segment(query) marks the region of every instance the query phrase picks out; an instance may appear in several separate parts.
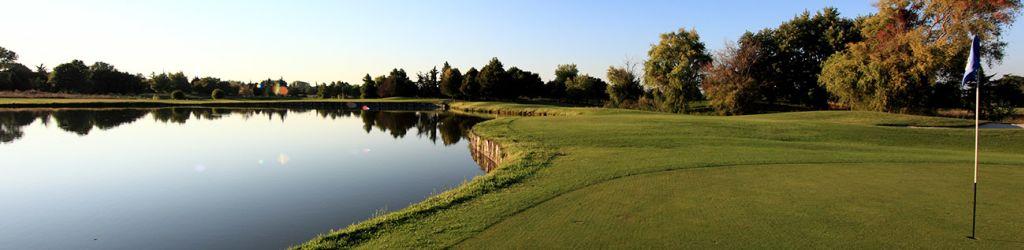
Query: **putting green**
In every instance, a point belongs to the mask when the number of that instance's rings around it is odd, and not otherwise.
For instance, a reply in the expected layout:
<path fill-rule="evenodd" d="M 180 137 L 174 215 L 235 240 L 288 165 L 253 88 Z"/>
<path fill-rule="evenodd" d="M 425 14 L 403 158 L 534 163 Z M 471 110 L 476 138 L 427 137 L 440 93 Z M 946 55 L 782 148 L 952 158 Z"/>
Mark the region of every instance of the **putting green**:
<path fill-rule="evenodd" d="M 461 244 L 459 248 L 646 248 L 765 248 L 953 248 L 975 246 L 1011 248 L 1024 246 L 1024 214 L 1018 212 L 1024 201 L 1024 166 L 983 165 L 979 225 L 980 241 L 965 240 L 969 232 L 970 198 L 970 164 L 914 164 L 861 164 L 749 165 L 677 170 L 630 176 L 605 182 L 567 193 L 510 217 Z"/>

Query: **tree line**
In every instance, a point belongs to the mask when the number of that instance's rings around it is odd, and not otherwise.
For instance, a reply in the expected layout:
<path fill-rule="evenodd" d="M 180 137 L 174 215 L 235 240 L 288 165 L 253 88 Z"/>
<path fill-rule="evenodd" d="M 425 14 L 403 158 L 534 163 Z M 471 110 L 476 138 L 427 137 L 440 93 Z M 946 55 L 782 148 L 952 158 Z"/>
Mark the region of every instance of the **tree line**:
<path fill-rule="evenodd" d="M 228 96 L 280 96 L 281 87 L 287 87 L 287 96 L 313 96 L 321 98 L 363 98 L 418 97 L 472 100 L 508 100 L 537 99 L 585 105 L 601 105 L 671 112 L 693 112 L 699 108 L 694 105 L 707 106 L 721 114 L 755 113 L 781 107 L 808 109 L 842 108 L 903 113 L 930 113 L 942 108 L 961 108 L 973 106 L 974 84 L 962 85 L 960 79 L 969 49 L 970 34 L 978 34 L 984 42 L 981 53 L 989 65 L 1002 61 L 1006 44 L 1000 36 L 1020 13 L 1020 0 L 959 1 L 955 0 L 879 0 L 877 13 L 855 18 L 843 18 L 835 7 L 813 12 L 806 11 L 775 27 L 747 33 L 718 51 L 709 51 L 695 29 L 685 29 L 661 34 L 658 42 L 651 46 L 644 61 L 609 67 L 603 79 L 581 73 L 575 64 L 557 65 L 553 79 L 545 83 L 539 74 L 516 67 L 507 68 L 495 57 L 481 67 L 461 70 L 448 64 L 415 74 L 415 80 L 403 69 L 397 68 L 376 77 L 366 74 L 358 85 L 340 81 L 321 84 L 268 79 L 257 83 L 245 83 L 209 77 L 188 79 L 181 73 L 142 75 L 121 72 L 109 64 L 98 62 L 88 66 L 77 60 L 56 66 L 51 73 L 42 64 L 33 70 L 16 62 L 17 54 L 0 47 L 0 90 L 37 90 L 58 92 L 127 94 L 183 92 L 207 97 L 217 90 Z M 1023 78 L 1010 75 L 994 80 L 984 75 L 985 115 L 996 116 L 1013 111 L 1012 107 L 1024 105 Z"/>
<path fill-rule="evenodd" d="M 812 15 L 806 12 L 774 28 L 744 34 L 738 41 L 717 52 L 712 61 L 704 61 L 702 78 L 691 82 L 701 86 L 711 106 L 723 114 L 739 114 L 755 112 L 770 105 L 780 103 L 825 110 L 829 105 L 859 110 L 928 114 L 942 108 L 973 108 L 975 84 L 963 85 L 961 81 L 971 42 L 970 34 L 978 35 L 983 41 L 981 54 L 989 66 L 1002 60 L 1006 43 L 1000 36 L 1020 12 L 1021 1 L 881 0 L 877 3 L 878 13 L 852 19 L 840 17 L 837 9 L 827 8 Z M 1018 76 L 1008 75 L 996 80 L 986 74 L 983 78 L 983 115 L 995 118 L 1012 113 L 1013 107 L 1024 105 L 1024 84 Z M 707 55 L 695 50 L 694 54 Z"/>

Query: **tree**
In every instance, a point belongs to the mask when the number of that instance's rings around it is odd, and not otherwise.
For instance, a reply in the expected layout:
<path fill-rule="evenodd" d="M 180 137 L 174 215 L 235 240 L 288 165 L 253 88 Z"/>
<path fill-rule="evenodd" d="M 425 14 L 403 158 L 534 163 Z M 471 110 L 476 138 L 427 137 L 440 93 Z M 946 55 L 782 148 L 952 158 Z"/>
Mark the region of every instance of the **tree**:
<path fill-rule="evenodd" d="M 0 47 L 0 65 L 5 64 L 12 63 L 18 60 L 18 55 L 13 51 L 11 51 L 3 47 Z"/>
<path fill-rule="evenodd" d="M 645 81 L 652 87 L 656 88 L 660 94 L 662 110 L 672 112 L 686 111 L 689 106 L 689 102 L 703 99 L 699 90 L 704 67 L 712 60 L 706 50 L 704 44 L 695 30 L 681 29 L 677 32 L 672 32 L 661 34 L 659 43 L 652 46 L 648 53 L 649 58 L 645 63 Z"/>
<path fill-rule="evenodd" d="M 151 89 L 155 92 L 162 93 L 166 93 L 174 90 L 170 79 L 167 73 L 162 73 L 158 75 L 153 73 L 148 80 Z"/>
<path fill-rule="evenodd" d="M 314 88 L 310 83 L 302 81 L 294 81 L 288 85 L 288 90 L 289 88 L 288 94 L 291 96 L 304 96 L 314 94 Z"/>
<path fill-rule="evenodd" d="M 363 79 L 363 83 L 360 87 L 360 98 L 377 98 L 377 83 L 371 78 L 369 74 L 366 74 Z"/>
<path fill-rule="evenodd" d="M 93 92 L 98 93 L 128 94 L 144 92 L 147 88 L 142 77 L 124 72 L 119 71 L 112 65 L 102 62 L 96 62 L 89 67 L 89 81 L 93 86 Z"/>
<path fill-rule="evenodd" d="M 211 77 L 205 77 L 201 78 L 194 78 L 191 82 L 191 89 L 197 94 L 201 96 L 212 96 L 212 92 L 220 87 L 221 80 L 219 78 Z"/>
<path fill-rule="evenodd" d="M 1024 77 L 1008 74 L 997 80 L 989 80 L 990 76 L 982 76 L 982 93 L 981 114 L 984 119 L 993 120 L 999 120 L 1010 116 L 1014 114 L 1017 107 L 1024 107 Z M 965 95 L 973 97 L 977 86 L 972 84 Z M 965 106 L 974 107 L 974 98 L 966 98 L 968 101 Z"/>
<path fill-rule="evenodd" d="M 32 88 L 36 75 L 31 69 L 19 63 L 13 62 L 0 64 L 0 90 L 27 90 Z"/>
<path fill-rule="evenodd" d="M 509 96 L 514 97 L 524 96 L 527 97 L 539 97 L 544 95 L 544 83 L 539 74 L 528 71 L 522 70 L 517 67 L 510 67 L 507 73 L 510 83 L 508 84 L 507 91 L 509 92 Z"/>
<path fill-rule="evenodd" d="M 92 87 L 88 80 L 89 78 L 89 69 L 81 60 L 73 60 L 72 62 L 59 65 L 53 69 L 48 80 L 49 85 L 53 86 L 53 89 L 57 91 L 81 93 L 87 93 L 91 91 Z"/>
<path fill-rule="evenodd" d="M 571 79 L 566 82 L 566 96 L 573 101 L 583 103 L 589 103 L 602 102 L 608 98 L 606 91 L 607 87 L 607 83 L 598 78 L 592 77 L 588 75 L 582 75 Z"/>
<path fill-rule="evenodd" d="M 416 83 L 417 91 L 417 96 L 422 97 L 436 97 L 440 95 L 440 91 L 438 81 L 438 75 L 439 71 L 434 67 L 429 71 L 425 73 L 417 73 L 417 79 Z"/>
<path fill-rule="evenodd" d="M 170 82 L 170 87 L 174 90 L 180 90 L 183 92 L 190 92 L 191 88 L 189 79 L 180 71 L 176 73 L 168 74 L 168 78 Z"/>
<path fill-rule="evenodd" d="M 417 88 L 414 82 L 410 79 L 404 69 L 393 69 L 385 79 L 381 82 L 379 82 L 378 90 L 378 94 L 380 98 L 393 97 L 411 97 L 416 96 Z"/>
<path fill-rule="evenodd" d="M 616 107 L 629 106 L 623 104 L 635 103 L 643 93 L 643 89 L 637 76 L 635 69 L 635 65 L 628 63 L 623 67 L 618 67 L 610 66 L 607 72 L 607 78 L 610 83 L 606 89 L 611 105 Z"/>
<path fill-rule="evenodd" d="M 502 63 L 495 57 L 490 60 L 487 65 L 480 69 L 479 75 L 477 77 L 477 81 L 479 82 L 480 90 L 480 97 L 485 98 L 492 98 L 503 99 L 510 98 L 510 93 L 508 91 L 506 86 L 508 82 L 507 75 Z"/>
<path fill-rule="evenodd" d="M 49 91 L 50 90 L 47 83 L 49 72 L 47 68 L 44 64 L 36 65 L 36 69 L 33 75 L 32 81 L 30 82 L 31 86 L 30 88 L 33 89 L 45 91 Z M 138 79 L 142 80 L 142 77 L 137 77 Z"/>
<path fill-rule="evenodd" d="M 866 40 L 849 44 L 847 50 L 833 55 L 824 63 L 819 82 L 841 103 L 859 110 L 924 113 L 931 112 L 935 107 L 935 99 L 943 96 L 937 93 L 943 83 L 956 82 L 961 74 L 971 40 L 969 34 L 976 34 L 984 41 L 980 55 L 990 63 L 1001 60 L 1006 43 L 1001 41 L 1001 35 L 1004 29 L 1013 23 L 1021 7 L 1020 1 L 989 0 L 979 1 L 934 0 L 882 0 L 877 3 L 878 13 L 863 20 L 861 31 Z"/>
<path fill-rule="evenodd" d="M 462 84 L 462 75 L 458 68 L 452 68 L 446 61 L 442 70 L 440 82 L 440 88 L 441 94 L 450 98 L 459 98 L 462 96 L 459 88 Z"/>
<path fill-rule="evenodd" d="M 821 65 L 829 56 L 844 49 L 846 44 L 862 40 L 860 34 L 856 29 L 855 20 L 840 17 L 839 11 L 834 8 L 826 8 L 812 15 L 806 11 L 774 29 L 766 29 L 756 33 L 746 33 L 740 39 L 741 46 L 754 46 L 758 48 L 758 52 L 750 52 L 752 66 L 749 70 L 751 74 L 759 84 L 759 94 L 750 97 L 773 103 L 779 101 L 816 108 L 828 108 L 828 94 L 824 87 L 818 84 L 818 78 L 821 72 Z"/>
<path fill-rule="evenodd" d="M 555 79 L 547 83 L 546 85 L 548 92 L 549 97 L 554 98 L 561 98 L 565 97 L 566 82 L 576 77 L 579 72 L 575 64 L 563 64 L 557 66 L 555 70 Z"/>
<path fill-rule="evenodd" d="M 702 86 L 711 106 L 721 114 L 743 114 L 753 110 L 760 95 L 757 82 L 753 74 L 754 63 L 759 57 L 760 48 L 756 44 L 750 43 L 741 43 L 739 47 L 728 43 L 721 51 L 717 53 L 714 62 L 710 65 Z"/>
<path fill-rule="evenodd" d="M 476 68 L 471 67 L 465 74 L 463 77 L 463 81 L 460 87 L 460 91 L 463 97 L 467 99 L 472 100 L 479 97 L 479 91 L 480 87 L 477 79 L 479 72 Z"/>

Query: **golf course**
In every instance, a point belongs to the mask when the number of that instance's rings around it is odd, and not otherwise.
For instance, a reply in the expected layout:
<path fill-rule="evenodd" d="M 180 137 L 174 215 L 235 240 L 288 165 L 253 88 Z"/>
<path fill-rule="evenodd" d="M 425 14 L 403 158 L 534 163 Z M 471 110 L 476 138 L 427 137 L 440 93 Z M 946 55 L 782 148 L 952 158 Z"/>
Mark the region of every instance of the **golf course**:
<path fill-rule="evenodd" d="M 333 231 L 294 247 L 308 249 L 357 248 L 683 248 L 695 247 L 748 248 L 1024 248 L 1024 130 L 990 129 L 981 131 L 977 240 L 966 239 L 971 229 L 971 193 L 974 131 L 972 120 L 856 111 L 814 111 L 735 116 L 700 116 L 600 108 L 577 108 L 489 102 L 457 102 L 450 105 L 453 110 L 491 114 L 497 118 L 474 126 L 473 133 L 500 145 L 505 153 L 498 169 L 417 204 Z"/>

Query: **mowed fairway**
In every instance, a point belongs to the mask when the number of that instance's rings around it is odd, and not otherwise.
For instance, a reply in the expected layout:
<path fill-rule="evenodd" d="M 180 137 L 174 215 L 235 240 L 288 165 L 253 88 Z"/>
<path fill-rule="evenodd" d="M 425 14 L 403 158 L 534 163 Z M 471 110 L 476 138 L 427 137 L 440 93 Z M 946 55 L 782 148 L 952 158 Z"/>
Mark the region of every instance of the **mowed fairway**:
<path fill-rule="evenodd" d="M 666 248 L 765 248 L 915 248 L 984 246 L 1018 248 L 1023 244 L 1024 224 L 1019 205 L 1024 204 L 1023 171 L 1011 166 L 987 166 L 981 226 L 983 241 L 965 241 L 970 194 L 965 192 L 964 167 L 952 164 L 879 164 L 751 165 L 670 171 L 620 178 L 568 193 L 503 221 L 459 246 L 466 248 L 539 248 L 555 246 L 579 248 L 630 248 L 643 247 Z"/>
<path fill-rule="evenodd" d="M 354 247 L 488 248 L 651 247 L 794 247 L 805 248 L 832 247 L 868 248 L 889 247 L 950 247 L 981 246 L 1013 248 L 1024 247 L 1024 130 L 984 130 L 982 136 L 982 164 L 979 241 L 964 239 L 969 233 L 973 129 L 933 127 L 968 127 L 972 121 L 866 112 L 827 111 L 727 117 L 679 115 L 621 110 L 566 108 L 490 103 L 458 103 L 455 108 L 483 111 L 563 115 L 540 117 L 505 117 L 479 124 L 473 131 L 499 142 L 513 152 L 507 165 L 462 187 L 395 214 L 335 232 L 300 246 L 312 248 Z M 488 184 L 528 170 L 525 177 L 506 186 Z M 445 203 L 440 200 L 460 200 L 465 201 Z"/>

